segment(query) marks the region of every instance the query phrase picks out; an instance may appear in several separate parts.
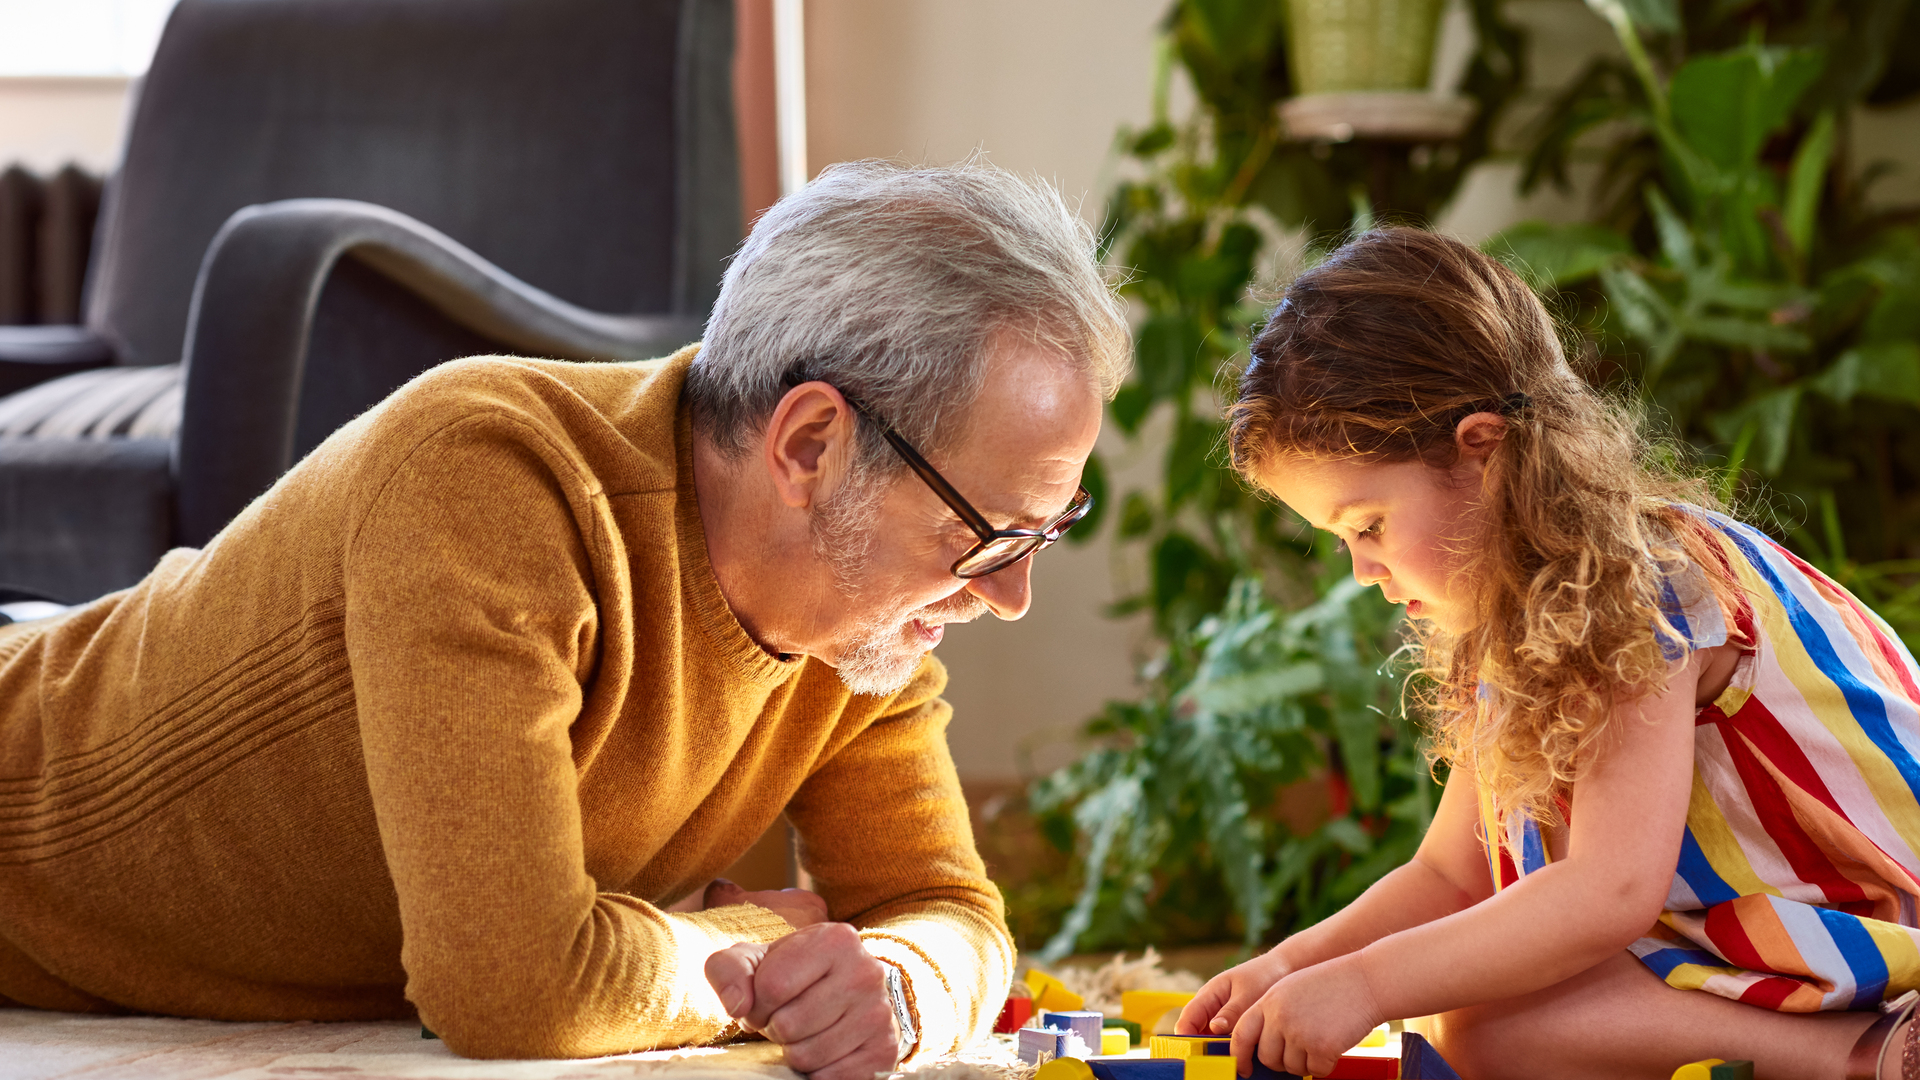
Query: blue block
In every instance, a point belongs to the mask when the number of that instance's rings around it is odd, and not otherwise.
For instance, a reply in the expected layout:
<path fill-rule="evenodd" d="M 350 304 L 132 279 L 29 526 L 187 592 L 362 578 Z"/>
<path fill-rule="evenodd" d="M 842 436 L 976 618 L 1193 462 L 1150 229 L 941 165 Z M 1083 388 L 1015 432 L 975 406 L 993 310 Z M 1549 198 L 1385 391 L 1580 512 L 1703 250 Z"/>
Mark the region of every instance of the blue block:
<path fill-rule="evenodd" d="M 1401 1037 L 1402 1053 L 1400 1075 L 1403 1080 L 1460 1080 L 1459 1076 L 1423 1036 L 1413 1032 L 1404 1032 Z"/>
<path fill-rule="evenodd" d="M 1184 1080 L 1185 1063 L 1183 1059 L 1159 1058 L 1095 1058 L 1087 1062 L 1097 1080 Z"/>
<path fill-rule="evenodd" d="M 1101 1032 L 1104 1025 L 1104 1018 L 1102 1012 L 1083 1011 L 1048 1011 L 1041 1016 L 1044 1027 L 1071 1031 L 1090 1047 L 1092 1053 L 1098 1053 L 1101 1043 Z"/>

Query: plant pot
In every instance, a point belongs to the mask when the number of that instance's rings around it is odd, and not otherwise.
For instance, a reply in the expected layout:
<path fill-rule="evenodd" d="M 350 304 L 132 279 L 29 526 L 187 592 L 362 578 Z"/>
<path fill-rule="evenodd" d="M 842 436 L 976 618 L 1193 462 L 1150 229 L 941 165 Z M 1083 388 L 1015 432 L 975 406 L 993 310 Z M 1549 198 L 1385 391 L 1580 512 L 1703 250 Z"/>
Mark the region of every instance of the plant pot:
<path fill-rule="evenodd" d="M 1425 91 L 1430 78 L 1443 0 L 1288 0 L 1288 56 L 1296 95 L 1380 91 Z"/>

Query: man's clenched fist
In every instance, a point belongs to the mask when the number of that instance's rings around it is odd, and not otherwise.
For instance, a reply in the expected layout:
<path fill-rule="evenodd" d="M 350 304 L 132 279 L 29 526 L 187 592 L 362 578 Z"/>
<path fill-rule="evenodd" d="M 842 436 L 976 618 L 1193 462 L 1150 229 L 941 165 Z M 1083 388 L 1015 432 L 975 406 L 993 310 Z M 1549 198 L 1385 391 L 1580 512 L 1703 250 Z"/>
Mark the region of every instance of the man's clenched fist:
<path fill-rule="evenodd" d="M 740 943 L 712 954 L 705 965 L 706 976 L 731 1016 L 783 1046 L 788 1066 L 817 1080 L 872 1080 L 873 1074 L 893 1071 L 900 1059 L 900 1033 L 885 986 L 886 966 L 867 951 L 856 930 L 846 923 L 816 922 L 769 944 Z"/>

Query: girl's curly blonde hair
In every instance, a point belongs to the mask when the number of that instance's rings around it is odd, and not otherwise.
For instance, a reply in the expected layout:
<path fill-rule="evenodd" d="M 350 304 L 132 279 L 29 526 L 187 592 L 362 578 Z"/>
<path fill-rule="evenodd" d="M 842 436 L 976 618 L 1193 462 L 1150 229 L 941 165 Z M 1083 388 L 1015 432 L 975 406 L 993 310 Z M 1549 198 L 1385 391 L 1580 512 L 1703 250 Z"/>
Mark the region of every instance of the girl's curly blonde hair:
<path fill-rule="evenodd" d="M 1473 584 L 1474 611 L 1457 633 L 1416 623 L 1425 688 L 1416 695 L 1431 714 L 1435 755 L 1477 776 L 1503 811 L 1558 821 L 1558 804 L 1604 731 L 1615 702 L 1664 688 L 1680 636 L 1660 602 L 1668 574 L 1691 563 L 1724 607 L 1733 587 L 1696 518 L 1675 504 L 1714 505 L 1708 488 L 1663 464 L 1675 455 L 1644 436 L 1641 418 L 1628 403 L 1599 395 L 1570 366 L 1552 320 L 1535 294 L 1507 267 L 1464 244 L 1419 229 L 1391 228 L 1368 231 L 1295 280 L 1256 338 L 1228 420 L 1233 465 L 1249 479 L 1291 457 L 1421 461 L 1444 482 L 1458 461 L 1457 423 L 1475 411 L 1502 413 L 1507 427 L 1481 474 L 1481 535 L 1460 538 L 1458 572 Z"/>

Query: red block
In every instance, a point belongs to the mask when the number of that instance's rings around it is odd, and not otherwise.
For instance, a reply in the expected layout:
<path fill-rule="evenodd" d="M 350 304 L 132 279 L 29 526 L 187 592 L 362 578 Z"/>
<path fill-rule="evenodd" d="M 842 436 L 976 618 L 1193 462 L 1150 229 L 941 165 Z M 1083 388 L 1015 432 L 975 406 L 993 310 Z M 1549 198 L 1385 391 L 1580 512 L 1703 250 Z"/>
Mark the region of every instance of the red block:
<path fill-rule="evenodd" d="M 1395 1080 L 1399 1077 L 1400 1063 L 1397 1059 L 1386 1057 L 1342 1056 L 1333 1070 L 1315 1080 Z"/>
<path fill-rule="evenodd" d="M 1026 1025 L 1033 1015 L 1033 999 L 1024 997 L 1010 997 L 1006 1001 L 995 1022 L 992 1030 L 996 1033 L 1013 1033 Z"/>

